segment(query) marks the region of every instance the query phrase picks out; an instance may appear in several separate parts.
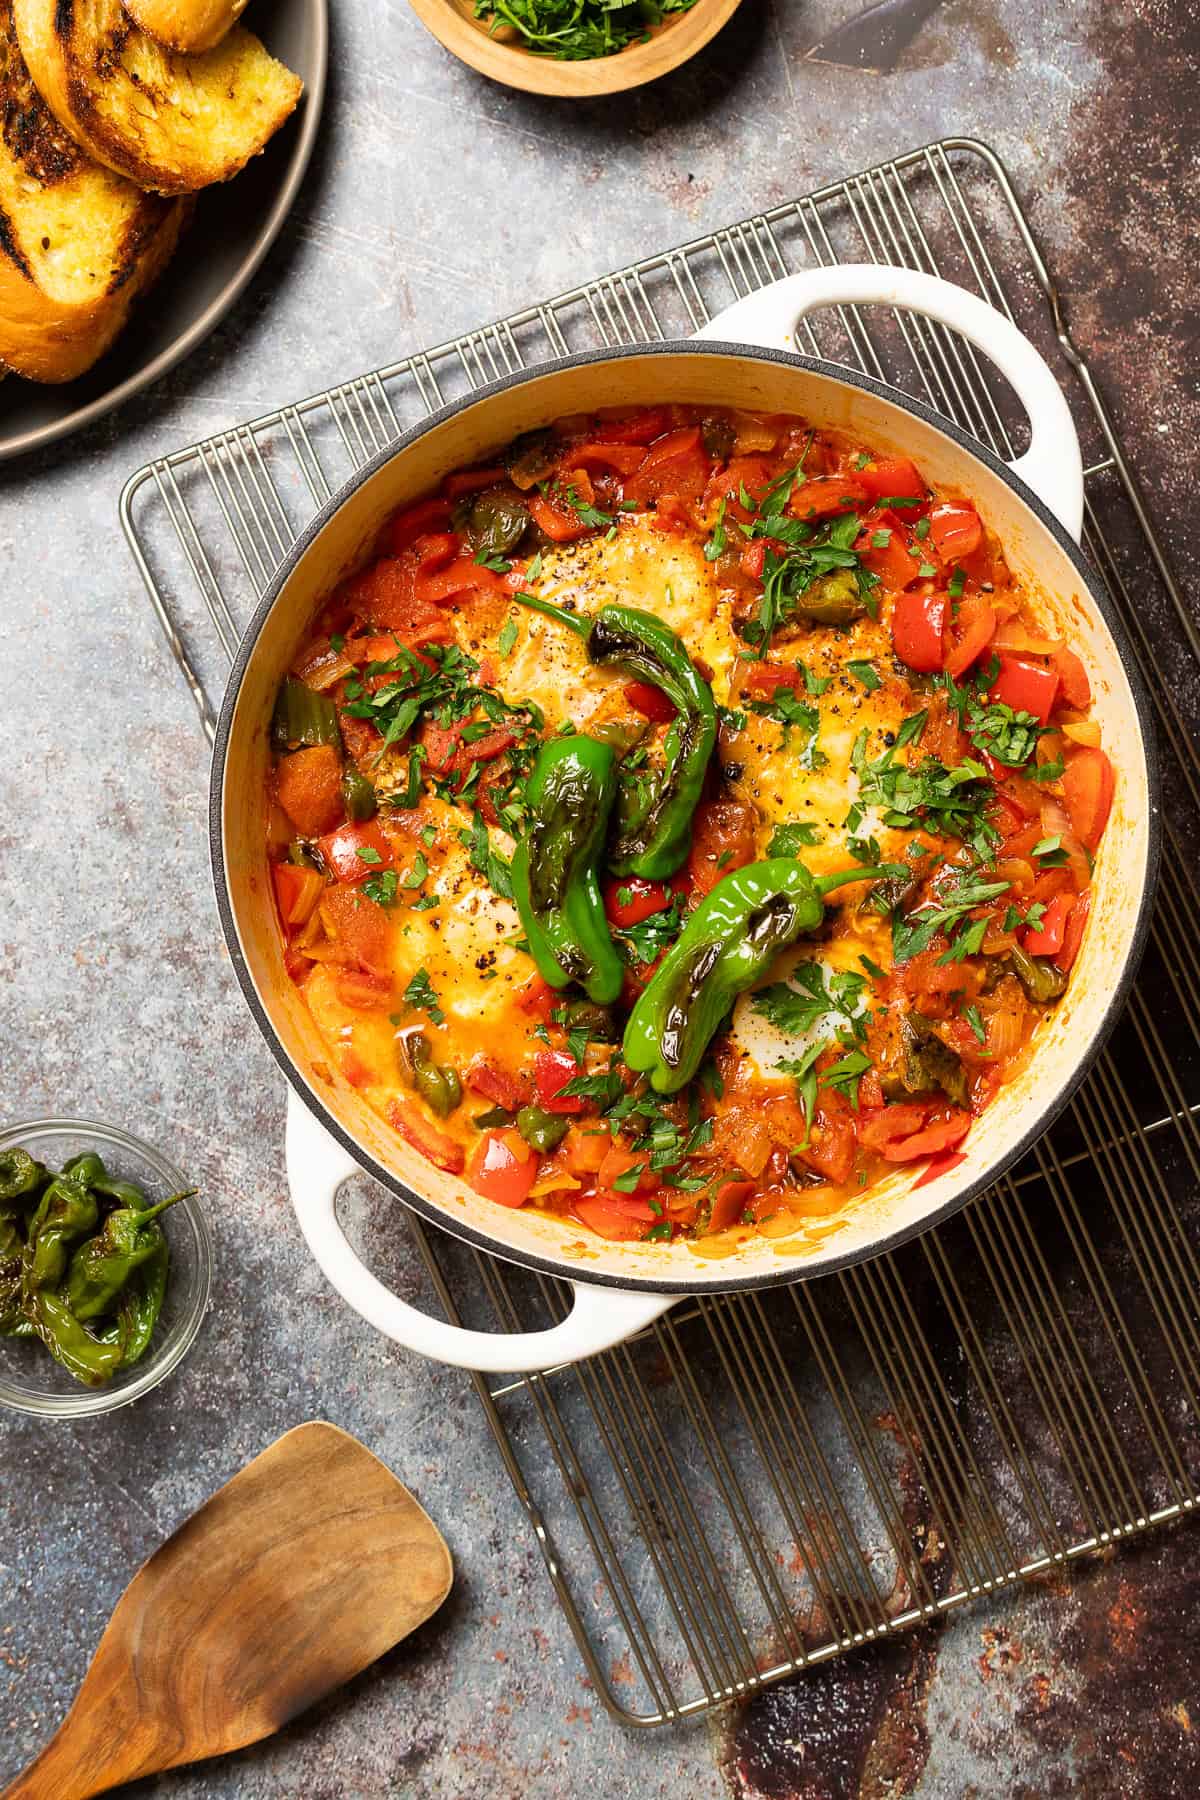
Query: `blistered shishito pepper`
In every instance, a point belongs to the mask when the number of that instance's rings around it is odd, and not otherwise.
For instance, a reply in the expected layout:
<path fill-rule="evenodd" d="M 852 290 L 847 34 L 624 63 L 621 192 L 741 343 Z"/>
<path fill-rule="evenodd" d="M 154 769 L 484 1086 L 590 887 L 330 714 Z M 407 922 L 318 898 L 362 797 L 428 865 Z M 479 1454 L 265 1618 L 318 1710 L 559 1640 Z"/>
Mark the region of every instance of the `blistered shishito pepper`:
<path fill-rule="evenodd" d="M 72 1248 L 95 1229 L 98 1217 L 97 1202 L 88 1188 L 68 1176 L 60 1175 L 47 1186 L 31 1221 L 24 1255 L 23 1286 L 27 1298 L 40 1291 L 57 1289 L 64 1278 Z"/>
<path fill-rule="evenodd" d="M 617 1000 L 625 974 L 608 927 L 597 873 L 616 791 L 615 757 L 611 747 L 581 733 L 545 742 L 527 779 L 525 801 L 529 823 L 511 861 L 514 898 L 532 955 L 542 977 L 555 989 L 577 981 L 592 1001 L 605 1006 Z"/>
<path fill-rule="evenodd" d="M 119 1344 L 122 1368 L 131 1366 L 139 1360 L 149 1346 L 154 1329 L 164 1304 L 169 1268 L 169 1254 L 166 1239 L 160 1235 L 160 1240 L 149 1259 L 140 1267 L 122 1295 L 118 1319 L 117 1340 Z"/>
<path fill-rule="evenodd" d="M 98 1386 L 107 1381 L 128 1358 L 121 1342 L 102 1341 L 91 1334 L 77 1319 L 60 1295 L 49 1291 L 39 1291 L 27 1303 L 28 1317 L 35 1333 L 58 1362 L 85 1385 Z"/>
<path fill-rule="evenodd" d="M 86 1321 L 112 1314 L 135 1272 L 152 1259 L 164 1241 L 155 1221 L 165 1210 L 187 1195 L 180 1193 L 150 1207 L 137 1210 L 123 1206 L 109 1214 L 100 1230 L 77 1248 L 72 1257 L 61 1294 L 77 1320 Z"/>
<path fill-rule="evenodd" d="M 13 1212 L 28 1210 L 32 1203 L 31 1198 L 48 1178 L 48 1170 L 21 1147 L 13 1147 L 0 1152 L 0 1213 L 10 1216 Z"/>
<path fill-rule="evenodd" d="M 646 1075 L 656 1093 L 676 1093 L 696 1075 L 711 1040 L 737 997 L 765 973 L 778 953 L 821 925 L 825 895 L 842 886 L 879 877 L 886 869 L 854 869 L 816 879 L 798 859 L 776 858 L 744 866 L 721 879 L 687 920 L 683 932 L 663 958 L 630 1014 L 622 1050 L 627 1068 Z"/>
<path fill-rule="evenodd" d="M 633 607 L 609 604 L 590 616 L 570 613 L 533 595 L 521 593 L 516 600 L 563 623 L 583 639 L 593 665 L 613 667 L 661 690 L 674 705 L 677 715 L 665 734 L 663 773 L 656 777 L 648 775 L 623 783 L 615 836 L 609 847 L 608 864 L 614 873 L 661 880 L 675 873 L 688 855 L 693 819 L 716 738 L 717 722 L 712 690 L 696 668 L 679 636 L 657 616 Z"/>

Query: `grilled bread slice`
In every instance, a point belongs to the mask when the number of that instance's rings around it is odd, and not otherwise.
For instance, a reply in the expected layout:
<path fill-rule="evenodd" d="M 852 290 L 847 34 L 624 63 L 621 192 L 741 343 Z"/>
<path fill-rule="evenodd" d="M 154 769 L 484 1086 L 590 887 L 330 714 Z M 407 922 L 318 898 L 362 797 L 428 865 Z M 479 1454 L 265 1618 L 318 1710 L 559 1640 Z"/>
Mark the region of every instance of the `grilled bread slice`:
<path fill-rule="evenodd" d="M 133 302 L 158 275 L 172 256 L 191 202 L 148 195 L 82 153 L 44 106 L 30 79 L 17 44 L 9 0 L 0 0 L 0 363 L 15 373 L 43 382 L 64 382 L 82 373 L 108 348 L 125 323 Z"/>
<path fill-rule="evenodd" d="M 249 0 L 124 0 L 125 10 L 139 27 L 164 46 L 182 53 L 192 54 L 213 48 L 224 38 L 244 10 Z"/>
<path fill-rule="evenodd" d="M 303 84 L 242 27 L 234 27 L 215 49 L 186 58 L 164 48 L 130 22 L 119 0 L 13 0 L 18 39 L 34 83 L 59 122 L 91 156 L 150 191 L 167 194 L 185 193 L 234 176 L 287 119 L 299 100 Z"/>

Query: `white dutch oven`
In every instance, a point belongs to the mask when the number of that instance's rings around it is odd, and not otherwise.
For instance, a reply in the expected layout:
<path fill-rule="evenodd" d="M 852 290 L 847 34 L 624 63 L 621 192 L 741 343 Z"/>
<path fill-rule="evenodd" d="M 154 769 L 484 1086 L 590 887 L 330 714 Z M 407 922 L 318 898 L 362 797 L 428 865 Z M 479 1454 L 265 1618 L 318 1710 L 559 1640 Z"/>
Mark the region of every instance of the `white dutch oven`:
<path fill-rule="evenodd" d="M 222 709 L 211 778 L 211 841 L 219 909 L 231 955 L 249 1004 L 290 1083 L 286 1157 L 294 1207 L 309 1247 L 333 1286 L 367 1321 L 408 1348 L 444 1362 L 489 1371 L 537 1370 L 597 1352 L 624 1338 L 689 1294 L 746 1289 L 810 1278 L 873 1256 L 948 1218 L 1033 1143 L 1069 1098 L 1115 1020 L 1132 978 L 1146 929 L 1158 848 L 1158 819 L 1147 700 L 1119 620 L 1078 551 L 1083 495 L 1079 444 L 1064 397 L 1040 356 L 1011 323 L 975 296 L 928 275 L 871 266 L 845 266 L 800 273 L 735 304 L 692 341 L 578 356 L 515 375 L 438 414 L 371 462 L 328 504 L 282 565 L 245 636 Z M 271 714 L 277 687 L 329 589 L 367 556 L 387 515 L 432 489 L 446 472 L 486 459 L 520 432 L 604 405 L 698 403 L 788 413 L 913 458 L 932 482 L 969 495 L 1003 543 L 1009 562 L 1087 665 L 1098 719 L 1118 773 L 1114 809 L 1097 861 L 1092 918 L 1067 995 L 1042 1026 L 1029 1065 L 972 1127 L 963 1164 L 914 1191 L 912 1170 L 898 1169 L 819 1240 L 753 1240 L 722 1261 L 701 1260 L 684 1245 L 612 1244 L 552 1218 L 490 1204 L 412 1151 L 336 1072 L 283 963 L 266 858 L 265 807 Z M 353 1252 L 334 1214 L 338 1186 L 358 1168 L 372 1174 L 423 1217 L 483 1249 L 573 1282 L 574 1307 L 559 1326 L 525 1335 L 472 1332 L 422 1314 L 383 1287 Z M 818 305 L 876 302 L 909 308 L 955 328 L 992 358 L 1025 404 L 1033 433 L 1029 451 L 1010 468 L 924 407 L 871 380 L 792 352 L 797 321 Z"/>

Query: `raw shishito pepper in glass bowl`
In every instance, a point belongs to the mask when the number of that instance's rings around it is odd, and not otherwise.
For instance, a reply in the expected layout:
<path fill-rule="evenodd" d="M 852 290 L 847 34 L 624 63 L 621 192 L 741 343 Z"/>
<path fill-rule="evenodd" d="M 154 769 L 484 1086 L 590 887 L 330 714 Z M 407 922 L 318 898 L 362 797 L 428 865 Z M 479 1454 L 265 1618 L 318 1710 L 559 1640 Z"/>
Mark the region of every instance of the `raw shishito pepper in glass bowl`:
<path fill-rule="evenodd" d="M 204 1215 L 183 1175 L 151 1147 L 113 1127 L 72 1120 L 44 1120 L 0 1132 L 0 1401 L 19 1410 L 50 1416 L 74 1417 L 123 1407 L 155 1386 L 177 1366 L 196 1336 L 210 1297 L 212 1265 L 211 1241 Z"/>

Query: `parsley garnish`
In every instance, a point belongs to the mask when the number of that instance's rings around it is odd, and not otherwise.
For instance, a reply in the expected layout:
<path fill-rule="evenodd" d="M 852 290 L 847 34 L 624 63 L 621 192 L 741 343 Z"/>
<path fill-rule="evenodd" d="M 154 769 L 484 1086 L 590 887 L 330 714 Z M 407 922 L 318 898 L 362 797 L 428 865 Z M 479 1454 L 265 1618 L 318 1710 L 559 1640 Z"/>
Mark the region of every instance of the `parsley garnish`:
<path fill-rule="evenodd" d="M 784 725 L 783 746 L 788 747 L 793 731 L 798 730 L 804 734 L 804 740 L 795 756 L 801 769 L 815 770 L 824 766 L 828 758 L 816 747 L 821 720 L 818 708 L 798 699 L 792 688 L 778 687 L 769 700 L 754 701 L 750 703 L 750 710 L 759 715 L 771 718 Z"/>
<path fill-rule="evenodd" d="M 776 826 L 767 846 L 767 857 L 795 857 L 800 849 L 818 844 L 822 837 L 815 826 L 808 822 L 790 821 Z"/>
<path fill-rule="evenodd" d="M 398 887 L 398 876 L 394 870 L 385 870 L 380 874 L 371 878 L 363 883 L 361 889 L 364 896 L 380 907 L 387 908 L 394 904 Z"/>
<path fill-rule="evenodd" d="M 718 504 L 715 521 L 711 534 L 704 547 L 704 555 L 707 561 L 713 562 L 724 553 L 727 547 L 727 531 L 724 523 L 727 504 L 726 498 L 722 498 Z"/>
<path fill-rule="evenodd" d="M 519 626 L 515 617 L 510 616 L 506 619 L 499 632 L 497 645 L 499 654 L 502 658 L 508 658 L 515 646 L 519 633 Z"/>
<path fill-rule="evenodd" d="M 944 889 L 938 897 L 939 902 L 927 902 L 911 914 L 893 913 L 892 924 L 893 955 L 897 962 L 907 961 L 926 950 L 939 931 L 945 931 L 949 941 L 948 949 L 938 961 L 945 964 L 979 952 L 988 924 L 987 918 L 963 923 L 966 915 L 1008 891 L 1011 885 L 1008 881 L 986 882 L 979 880 L 980 870 L 977 866 L 958 873 L 956 881 Z M 960 927 L 956 935 L 952 935 L 955 927 Z"/>
<path fill-rule="evenodd" d="M 864 659 L 846 662 L 846 672 L 859 681 L 867 692 L 874 692 L 882 686 L 882 680 L 873 662 Z"/>
<path fill-rule="evenodd" d="M 818 962 L 802 961 L 792 970 L 790 982 L 777 982 L 755 992 L 751 998 L 752 1009 L 778 1030 L 792 1036 L 800 1036 L 826 1015 L 838 1015 L 847 1022 L 838 1030 L 858 1039 L 865 1033 L 865 1022 L 862 1016 L 862 996 L 868 984 L 866 976 L 853 971 L 837 972 L 827 980 L 824 968 Z"/>
<path fill-rule="evenodd" d="M 415 973 L 404 990 L 402 998 L 408 1007 L 425 1011 L 435 1024 L 443 1024 L 445 1015 L 426 969 L 422 966 Z"/>

